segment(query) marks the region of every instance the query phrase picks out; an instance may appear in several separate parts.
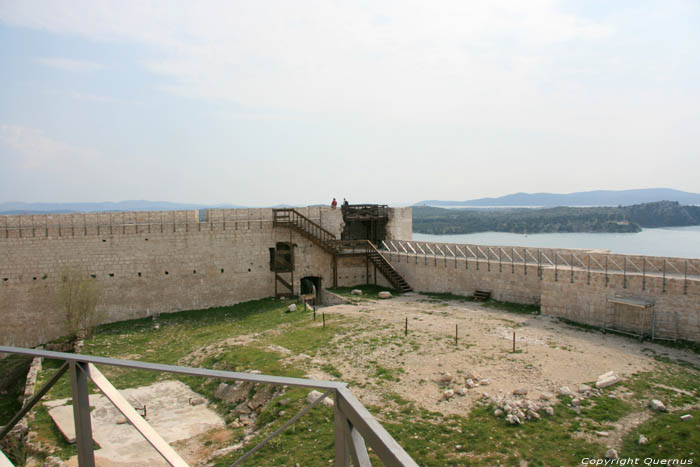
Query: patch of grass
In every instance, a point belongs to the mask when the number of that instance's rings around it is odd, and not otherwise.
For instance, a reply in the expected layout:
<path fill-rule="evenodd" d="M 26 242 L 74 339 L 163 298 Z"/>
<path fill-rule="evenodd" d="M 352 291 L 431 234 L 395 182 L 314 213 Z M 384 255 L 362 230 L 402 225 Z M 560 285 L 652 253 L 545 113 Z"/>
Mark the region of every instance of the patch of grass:
<path fill-rule="evenodd" d="M 334 366 L 330 364 L 323 364 L 320 368 L 321 368 L 321 370 L 335 378 L 340 378 L 342 377 L 342 373 Z"/>
<path fill-rule="evenodd" d="M 599 423 L 616 421 L 633 411 L 633 405 L 617 398 L 610 398 L 605 395 L 584 400 L 582 407 L 582 415 Z"/>
<path fill-rule="evenodd" d="M 422 292 L 419 293 L 437 300 L 450 301 L 466 302 L 470 302 L 474 301 L 473 297 L 469 296 L 456 295 L 451 293 Z"/>
<path fill-rule="evenodd" d="M 21 404 L 19 398 L 24 392 L 24 387 L 28 370 L 32 360 L 31 357 L 12 354 L 0 360 L 0 395 L 0 426 L 8 422 L 21 408 Z"/>
<path fill-rule="evenodd" d="M 379 379 L 390 381 L 400 381 L 400 377 L 397 375 L 402 372 L 397 369 L 392 369 L 384 367 L 380 365 L 375 365 L 375 377 Z"/>
<path fill-rule="evenodd" d="M 687 411 L 678 411 L 665 414 L 656 414 L 649 420 L 639 426 L 624 438 L 620 457 L 631 457 L 661 459 L 690 459 L 694 465 L 700 462 L 700 408 Z M 648 443 L 644 445 L 637 444 L 641 433 L 648 439 Z M 691 414 L 693 418 L 687 421 L 680 420 L 680 416 L 684 414 Z"/>
<path fill-rule="evenodd" d="M 510 302 L 500 301 L 490 299 L 482 303 L 483 307 L 496 309 L 512 313 L 534 315 L 539 315 L 542 313 L 539 305 L 522 304 Z"/>

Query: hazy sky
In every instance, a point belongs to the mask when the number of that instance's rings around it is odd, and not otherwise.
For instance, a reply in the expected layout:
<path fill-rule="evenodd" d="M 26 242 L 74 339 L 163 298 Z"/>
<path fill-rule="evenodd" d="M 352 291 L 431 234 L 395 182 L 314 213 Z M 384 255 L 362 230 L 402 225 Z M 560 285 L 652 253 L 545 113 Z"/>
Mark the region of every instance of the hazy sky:
<path fill-rule="evenodd" d="M 400 204 L 429 199 L 460 200 L 518 192 L 564 192 L 665 186 L 700 193 L 700 2 L 695 0 L 467 1 L 304 1 L 115 1 L 81 0 L 59 1 L 0 0 L 0 201 L 112 201 L 136 199 L 252 205 L 324 203 L 334 196 L 356 202 Z"/>

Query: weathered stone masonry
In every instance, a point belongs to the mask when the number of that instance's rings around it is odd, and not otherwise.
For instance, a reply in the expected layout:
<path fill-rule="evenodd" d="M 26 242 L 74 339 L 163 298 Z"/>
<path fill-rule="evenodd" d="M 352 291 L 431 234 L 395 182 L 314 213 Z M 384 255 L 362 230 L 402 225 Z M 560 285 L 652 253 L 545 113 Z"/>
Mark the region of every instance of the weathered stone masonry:
<path fill-rule="evenodd" d="M 498 300 L 541 305 L 542 314 L 565 318 L 582 323 L 602 327 L 610 324 L 613 314 L 623 327 L 636 328 L 640 314 L 634 309 L 612 303 L 617 297 L 630 297 L 652 303 L 655 314 L 655 336 L 700 341 L 700 278 L 696 275 L 685 277 L 677 272 L 667 275 L 665 279 L 657 273 L 629 271 L 625 274 L 619 271 L 605 272 L 580 268 L 546 266 L 495 260 L 477 262 L 473 259 L 458 258 L 394 252 L 386 255 L 391 263 L 415 290 L 471 295 L 476 290 L 487 290 Z M 655 271 L 662 270 L 664 262 L 671 264 L 668 258 L 625 255 L 609 255 L 622 265 L 626 257 L 630 264 L 645 264 Z M 585 258 L 586 250 L 557 250 L 547 249 L 546 253 L 552 259 L 556 253 L 568 258 L 573 252 Z M 675 264 L 684 264 L 684 259 L 672 259 Z M 605 255 L 596 253 L 601 264 Z M 509 252 L 511 247 L 503 248 Z M 499 247 L 492 247 L 497 252 Z"/>
<path fill-rule="evenodd" d="M 34 346 L 65 334 L 63 314 L 56 301 L 61 271 L 66 267 L 83 271 L 103 283 L 105 292 L 102 306 L 110 322 L 182 310 L 215 307 L 274 295 L 275 279 L 270 267 L 270 250 L 279 242 L 292 242 L 295 246 L 294 288 L 298 293 L 301 278 L 308 276 L 320 277 L 323 288 L 332 285 L 333 273 L 331 256 L 303 236 L 286 228 L 272 228 L 272 209 L 205 210 L 202 220 L 198 211 L 143 212 L 26 216 L 0 216 L 0 344 L 5 345 Z M 603 324 L 610 309 L 609 299 L 620 294 L 641 297 L 653 302 L 658 316 L 657 333 L 687 339 L 700 341 L 700 282 L 696 276 L 686 280 L 675 275 L 663 281 L 658 275 L 647 275 L 643 281 L 639 274 L 607 274 L 578 270 L 557 272 L 552 268 L 524 264 L 477 264 L 473 261 L 396 253 L 387 258 L 415 290 L 471 295 L 476 289 L 490 290 L 495 299 L 525 303 L 541 303 L 543 313 L 595 325 Z M 388 284 L 363 257 L 341 258 L 338 265 L 338 284 L 344 286 L 366 283 Z M 342 212 L 328 208 L 309 207 L 296 209 L 340 238 L 343 227 Z M 411 209 L 390 209 L 386 240 L 411 240 Z M 646 263 L 658 270 L 665 258 L 644 257 Z M 638 264 L 641 257 L 627 256 Z M 563 255 L 575 250 L 555 250 Z"/>
<path fill-rule="evenodd" d="M 301 278 L 307 276 L 321 277 L 324 287 L 332 283 L 331 257 L 307 239 L 285 228 L 272 228 L 272 209 L 234 209 L 230 210 L 207 210 L 201 223 L 198 211 L 144 212 L 19 216 L 0 216 L 0 344 L 5 345 L 33 346 L 65 334 L 64 319 L 57 300 L 61 271 L 68 267 L 88 274 L 104 284 L 103 309 L 109 321 L 117 321 L 182 310 L 215 307 L 274 295 L 274 275 L 270 270 L 269 250 L 279 242 L 291 241 L 295 246 L 296 266 L 294 287 L 298 293 Z M 299 211 L 339 237 L 342 229 L 342 216 L 339 210 L 309 206 Z M 352 258 L 340 265 L 339 285 L 350 285 L 367 281 L 365 263 Z"/>

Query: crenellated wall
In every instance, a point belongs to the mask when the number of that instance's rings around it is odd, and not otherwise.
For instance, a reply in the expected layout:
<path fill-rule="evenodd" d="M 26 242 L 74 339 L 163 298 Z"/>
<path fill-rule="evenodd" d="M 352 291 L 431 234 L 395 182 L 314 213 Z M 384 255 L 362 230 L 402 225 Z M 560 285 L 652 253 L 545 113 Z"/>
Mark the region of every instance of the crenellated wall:
<path fill-rule="evenodd" d="M 100 308 L 108 321 L 117 321 L 182 310 L 215 307 L 274 295 L 274 273 L 270 271 L 269 250 L 279 241 L 290 241 L 295 244 L 296 266 L 294 287 L 298 292 L 300 279 L 305 276 L 321 277 L 324 285 L 332 284 L 332 264 L 330 256 L 302 236 L 285 228 L 272 228 L 272 209 L 205 210 L 201 223 L 199 211 L 138 212 L 19 216 L 0 216 L 0 342 L 4 345 L 34 346 L 65 334 L 64 317 L 58 302 L 59 283 L 62 270 L 75 269 L 103 283 L 104 295 Z M 342 216 L 339 210 L 322 207 L 307 207 L 296 209 L 339 237 L 342 227 Z"/>
<path fill-rule="evenodd" d="M 308 276 L 320 277 L 323 288 L 333 284 L 333 258 L 299 233 L 285 227 L 273 228 L 273 209 L 216 209 L 203 211 L 172 211 L 20 216 L 0 216 L 0 345 L 34 346 L 65 334 L 64 317 L 57 300 L 61 271 L 75 269 L 102 283 L 105 292 L 100 307 L 110 322 L 182 310 L 222 306 L 275 295 L 275 275 L 270 269 L 270 251 L 279 241 L 295 244 L 294 288 L 298 293 L 301 278 Z M 689 276 L 680 259 L 616 255 L 577 250 L 547 249 L 532 251 L 522 248 L 443 244 L 407 243 L 411 236 L 411 208 L 390 209 L 386 243 L 397 251 L 386 253 L 387 258 L 415 290 L 471 295 L 477 289 L 490 290 L 494 299 L 522 303 L 540 303 L 543 313 L 597 326 L 608 325 L 614 317 L 633 326 L 640 314 L 624 305 L 611 304 L 619 296 L 650 301 L 656 314 L 655 327 L 656 336 L 700 341 L 700 262 L 693 260 Z M 338 286 L 372 283 L 388 286 L 384 277 L 363 256 L 338 258 Z M 324 207 L 295 208 L 340 238 L 343 227 L 341 210 Z M 412 254 L 411 248 L 426 250 L 421 254 Z"/>
<path fill-rule="evenodd" d="M 491 259 L 480 259 L 408 253 L 385 252 L 385 256 L 415 290 L 431 292 L 446 292 L 469 296 L 476 290 L 487 290 L 497 300 L 541 305 L 542 314 L 565 318 L 582 323 L 602 327 L 614 325 L 623 329 L 637 329 L 641 320 L 655 312 L 654 329 L 656 337 L 700 341 L 700 276 L 686 274 L 680 264 L 698 265 L 696 261 L 673 258 L 609 255 L 578 250 L 541 250 L 549 258 L 567 258 L 577 255 L 595 265 L 608 262 L 622 268 L 625 263 L 630 270 L 603 270 L 587 268 L 585 263 L 578 267 L 546 265 L 521 261 L 498 261 L 501 250 L 508 254 L 515 250 L 510 247 L 492 247 L 492 253 L 487 251 L 488 247 L 481 248 Z M 647 312 L 625 304 L 614 304 L 619 298 L 638 300 L 654 304 Z M 456 245 L 460 250 L 465 250 L 465 245 Z M 636 264 L 644 269 L 631 269 Z M 456 246 L 447 244 L 453 252 Z M 443 251 L 446 244 L 438 244 Z M 660 273 L 665 269 L 669 270 L 667 274 Z"/>

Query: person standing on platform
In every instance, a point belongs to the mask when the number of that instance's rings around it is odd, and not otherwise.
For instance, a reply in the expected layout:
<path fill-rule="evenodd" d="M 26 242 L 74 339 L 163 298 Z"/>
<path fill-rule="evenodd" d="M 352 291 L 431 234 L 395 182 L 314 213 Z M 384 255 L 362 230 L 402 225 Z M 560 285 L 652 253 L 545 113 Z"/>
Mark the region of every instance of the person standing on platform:
<path fill-rule="evenodd" d="M 335 209 L 336 207 L 337 209 L 337 204 L 338 204 L 336 199 L 334 197 L 331 204 L 331 208 Z"/>

